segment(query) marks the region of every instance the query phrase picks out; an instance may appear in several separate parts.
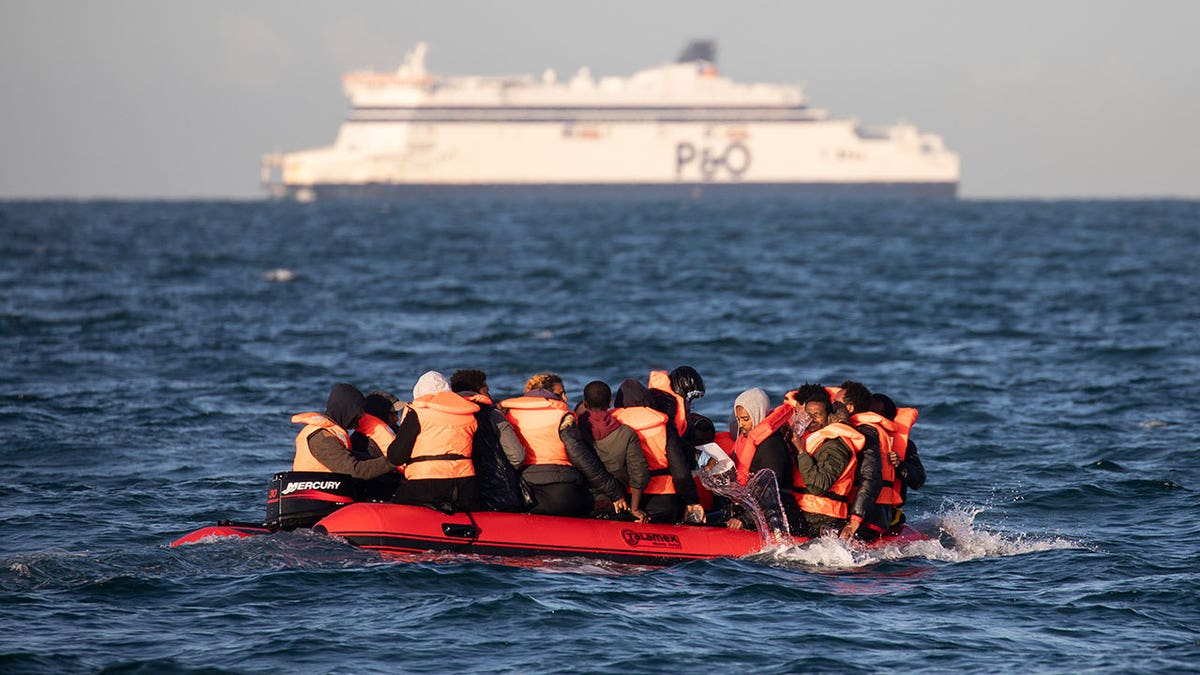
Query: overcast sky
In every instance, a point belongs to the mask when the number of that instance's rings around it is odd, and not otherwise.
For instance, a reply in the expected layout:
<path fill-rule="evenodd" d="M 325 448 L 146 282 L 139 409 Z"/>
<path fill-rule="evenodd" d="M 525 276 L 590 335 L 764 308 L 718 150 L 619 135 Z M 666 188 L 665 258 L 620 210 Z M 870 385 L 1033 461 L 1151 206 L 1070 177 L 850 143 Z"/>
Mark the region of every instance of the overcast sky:
<path fill-rule="evenodd" d="M 627 75 L 639 68 L 672 60 L 689 37 L 717 38 L 721 72 L 739 81 L 804 83 L 810 104 L 875 125 L 905 120 L 941 135 L 962 160 L 963 197 L 1114 197 L 1169 196 L 1200 198 L 1200 1 L 1022 0 L 994 3 L 953 0 L 897 2 L 610 1 L 432 2 L 371 1 L 322 3 L 270 0 L 254 2 L 80 2 L 0 0 L 0 197 L 258 197 L 260 154 L 328 145 L 348 108 L 339 84 L 342 72 L 365 67 L 391 71 L 418 40 L 429 42 L 428 67 L 437 74 L 541 73 L 548 66 L 567 76 L 586 64 L 594 75 Z"/>

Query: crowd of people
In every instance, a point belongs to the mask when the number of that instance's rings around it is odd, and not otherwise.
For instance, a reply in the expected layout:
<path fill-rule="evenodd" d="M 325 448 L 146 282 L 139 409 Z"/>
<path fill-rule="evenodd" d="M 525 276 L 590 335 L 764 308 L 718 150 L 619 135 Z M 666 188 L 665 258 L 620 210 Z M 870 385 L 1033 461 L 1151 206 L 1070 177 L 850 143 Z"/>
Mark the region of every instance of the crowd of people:
<path fill-rule="evenodd" d="M 577 406 L 571 408 L 561 376 L 542 372 L 527 379 L 523 395 L 494 401 L 484 371 L 463 368 L 448 378 L 435 371 L 424 373 L 414 386 L 410 403 L 382 390 L 363 395 L 355 386 L 341 382 L 331 389 L 324 412 L 295 414 L 292 421 L 305 425 L 296 437 L 293 470 L 345 474 L 364 481 L 370 500 L 429 506 L 446 512 L 492 510 L 563 516 L 614 518 L 640 522 L 709 524 L 737 529 L 756 527 L 746 508 L 706 489 L 700 473 L 725 469 L 740 486 L 767 471 L 774 475 L 783 512 L 791 535 L 813 537 L 832 532 L 846 539 L 870 540 L 903 523 L 907 489 L 921 489 L 926 475 L 909 432 L 918 414 L 852 380 L 833 388 L 809 383 L 788 392 L 776 407 L 762 389 L 749 389 L 734 399 L 728 432 L 718 432 L 712 420 L 691 410 L 693 402 L 706 394 L 703 379 L 693 367 L 681 366 L 671 371 L 652 371 L 646 384 L 626 378 L 614 392 L 604 381 L 588 382 Z"/>

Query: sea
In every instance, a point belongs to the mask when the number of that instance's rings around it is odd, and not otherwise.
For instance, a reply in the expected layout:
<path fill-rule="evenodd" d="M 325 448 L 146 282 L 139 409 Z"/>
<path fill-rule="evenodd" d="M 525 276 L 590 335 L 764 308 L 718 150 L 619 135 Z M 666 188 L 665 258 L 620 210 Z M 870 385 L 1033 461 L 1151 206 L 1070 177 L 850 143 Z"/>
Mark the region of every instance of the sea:
<path fill-rule="evenodd" d="M 1200 201 L 1023 201 L 505 200 L 466 197 L 389 202 L 147 201 L 0 201 L 0 672 L 364 673 L 995 672 L 1198 672 L 1200 656 Z M 761 386 L 775 402 L 800 384 L 857 381 L 921 412 L 913 431 L 929 482 L 909 495 L 908 518 L 929 540 L 868 550 L 834 539 L 768 547 L 754 555 L 652 568 L 573 558 L 502 559 L 440 553 L 395 560 L 307 530 L 171 547 L 177 537 L 221 519 L 260 520 L 271 474 L 291 467 L 296 412 L 320 410 L 333 383 L 388 390 L 404 399 L 425 370 L 484 369 L 496 398 L 518 394 L 527 376 L 544 370 L 562 374 L 572 406 L 589 380 L 618 383 L 681 365 L 694 366 L 707 384 L 696 409 L 724 427 L 737 394 Z"/>

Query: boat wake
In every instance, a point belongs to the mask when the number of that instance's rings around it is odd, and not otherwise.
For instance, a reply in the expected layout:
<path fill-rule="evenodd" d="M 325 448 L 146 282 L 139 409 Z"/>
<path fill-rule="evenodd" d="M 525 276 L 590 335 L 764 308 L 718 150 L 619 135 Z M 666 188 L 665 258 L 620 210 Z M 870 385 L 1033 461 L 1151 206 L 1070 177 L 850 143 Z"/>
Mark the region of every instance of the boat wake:
<path fill-rule="evenodd" d="M 981 506 L 948 502 L 934 515 L 908 523 L 930 538 L 924 540 L 905 541 L 868 548 L 859 543 L 846 542 L 835 536 L 826 536 L 797 545 L 778 545 L 770 547 L 748 558 L 776 566 L 797 567 L 810 570 L 851 570 L 871 567 L 886 562 L 910 559 L 919 559 L 950 563 L 959 563 L 984 558 L 999 558 L 1053 550 L 1089 550 L 1089 546 L 1065 537 L 990 531 L 975 523 L 976 518 L 987 509 Z"/>

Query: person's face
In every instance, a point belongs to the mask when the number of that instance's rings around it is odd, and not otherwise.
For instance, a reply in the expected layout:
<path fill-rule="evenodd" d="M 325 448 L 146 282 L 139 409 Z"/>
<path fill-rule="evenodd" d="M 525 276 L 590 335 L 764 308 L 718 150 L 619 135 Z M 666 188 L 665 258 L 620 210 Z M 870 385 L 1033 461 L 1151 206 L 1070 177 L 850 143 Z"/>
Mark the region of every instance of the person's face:
<path fill-rule="evenodd" d="M 490 396 L 488 384 L 482 384 L 478 393 L 484 396 Z"/>
<path fill-rule="evenodd" d="M 558 396 L 565 402 L 567 401 L 567 398 L 564 385 L 561 383 L 554 383 L 551 388 L 551 392 Z"/>
<path fill-rule="evenodd" d="M 806 430 L 812 432 L 822 428 L 828 424 L 829 415 L 826 407 L 822 402 L 811 401 L 805 404 L 805 412 L 811 417 L 811 421 Z"/>
<path fill-rule="evenodd" d="M 739 405 L 735 407 L 735 416 L 737 421 L 739 433 L 740 434 L 744 435 L 749 433 L 753 427 L 753 422 L 752 418 L 748 412 L 744 407 Z"/>

